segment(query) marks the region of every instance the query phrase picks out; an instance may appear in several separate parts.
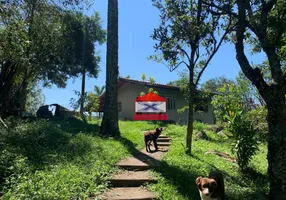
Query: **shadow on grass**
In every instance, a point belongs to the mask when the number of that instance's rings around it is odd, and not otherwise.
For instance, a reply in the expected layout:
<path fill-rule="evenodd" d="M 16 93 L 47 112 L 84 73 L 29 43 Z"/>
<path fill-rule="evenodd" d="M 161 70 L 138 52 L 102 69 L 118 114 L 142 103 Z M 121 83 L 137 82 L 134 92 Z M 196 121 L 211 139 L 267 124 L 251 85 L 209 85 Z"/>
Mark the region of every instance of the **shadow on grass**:
<path fill-rule="evenodd" d="M 59 162 L 63 159 L 67 159 L 68 160 L 83 155 L 91 150 L 92 146 L 90 141 L 86 137 L 76 138 L 78 133 L 83 132 L 86 134 L 98 135 L 99 125 L 95 124 L 89 124 L 77 118 L 58 119 L 47 120 L 37 119 L 32 121 L 28 121 L 17 119 L 11 119 L 12 128 L 3 136 L 7 147 L 12 154 L 17 155 L 22 155 L 28 158 L 28 162 L 36 169 L 42 168 L 46 165 L 53 164 Z"/>
<path fill-rule="evenodd" d="M 198 174 L 191 174 L 177 167 L 169 165 L 167 162 L 156 159 L 143 152 L 139 151 L 134 145 L 131 141 L 125 138 L 120 138 L 119 141 L 120 141 L 126 146 L 128 151 L 136 158 L 141 161 L 151 166 L 154 171 L 160 173 L 168 182 L 176 187 L 180 194 L 188 198 L 189 199 L 198 199 L 200 198 L 197 187 L 195 183 L 195 179 L 200 175 Z M 154 153 L 154 151 L 153 151 L 149 153 Z M 166 151 L 162 151 L 163 154 Z"/>
<path fill-rule="evenodd" d="M 185 170 L 176 166 L 173 166 L 164 161 L 159 160 L 149 156 L 155 152 L 153 151 L 147 154 L 137 149 L 133 143 L 129 140 L 125 138 L 118 139 L 125 145 L 127 149 L 134 157 L 143 162 L 151 166 L 154 171 L 161 174 L 169 183 L 176 187 L 177 190 L 180 194 L 188 199 L 200 199 L 197 187 L 195 183 L 195 179 L 203 174 L 191 173 Z M 236 193 L 236 191 L 230 190 L 227 195 L 227 199 L 265 199 L 265 194 L 267 191 L 268 180 L 266 175 L 251 168 L 246 172 L 239 176 L 235 176 L 224 170 L 219 169 L 211 163 L 195 155 L 189 155 L 193 158 L 210 166 L 212 170 L 220 171 L 223 175 L 225 180 L 242 188 L 247 188 L 251 187 L 252 189 L 239 194 Z M 249 186 L 250 181 L 254 183 L 255 187 Z M 164 192 L 164 188 L 159 191 Z"/>
<path fill-rule="evenodd" d="M 72 117 L 68 117 L 70 118 L 61 119 L 63 118 L 52 118 L 50 121 L 55 124 L 58 125 L 60 125 L 60 128 L 64 131 L 74 134 L 81 132 L 87 133 L 93 135 L 98 135 L 100 129 L 100 125 L 96 124 L 91 124 L 78 118 Z"/>

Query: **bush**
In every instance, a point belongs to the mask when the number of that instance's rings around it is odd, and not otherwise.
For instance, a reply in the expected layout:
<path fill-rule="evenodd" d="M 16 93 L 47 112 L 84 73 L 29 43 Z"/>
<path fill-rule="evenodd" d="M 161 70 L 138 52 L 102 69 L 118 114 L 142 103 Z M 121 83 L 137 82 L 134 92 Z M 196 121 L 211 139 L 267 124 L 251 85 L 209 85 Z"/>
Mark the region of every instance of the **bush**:
<path fill-rule="evenodd" d="M 247 119 L 248 120 L 252 123 L 254 127 L 259 133 L 259 138 L 261 141 L 265 141 L 267 140 L 268 132 L 267 115 L 267 110 L 264 106 L 260 106 L 254 110 L 249 111 L 246 115 Z"/>
<path fill-rule="evenodd" d="M 197 121 L 194 121 L 194 129 L 198 130 L 199 131 L 203 131 L 207 129 L 208 127 L 208 125 Z"/>
<path fill-rule="evenodd" d="M 256 153 L 258 149 L 258 146 L 257 133 L 250 121 L 246 120 L 244 115 L 243 115 L 241 111 L 236 111 L 236 112 L 233 118 L 228 117 L 229 119 L 229 124 L 228 128 L 230 132 L 231 131 L 233 135 L 230 137 L 234 140 L 232 144 L 232 152 L 236 154 L 238 164 L 241 170 L 244 171 L 247 169 L 250 162 L 252 158 Z"/>

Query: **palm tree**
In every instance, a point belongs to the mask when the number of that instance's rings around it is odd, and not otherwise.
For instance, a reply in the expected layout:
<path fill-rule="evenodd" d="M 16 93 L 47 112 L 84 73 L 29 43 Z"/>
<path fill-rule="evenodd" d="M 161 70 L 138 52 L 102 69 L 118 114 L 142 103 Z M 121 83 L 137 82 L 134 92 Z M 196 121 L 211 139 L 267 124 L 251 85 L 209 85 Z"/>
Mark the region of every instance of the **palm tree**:
<path fill-rule="evenodd" d="M 100 87 L 95 85 L 94 88 L 95 94 L 99 96 L 99 97 L 104 93 L 105 87 L 105 86 Z"/>
<path fill-rule="evenodd" d="M 104 114 L 100 129 L 100 133 L 104 135 L 109 135 L 117 137 L 121 135 L 120 134 L 118 123 L 118 111 L 117 96 L 118 92 L 117 88 L 118 82 L 118 0 L 108 0 L 108 13 L 107 36 L 107 45 L 106 68 L 106 90 L 104 102 Z"/>

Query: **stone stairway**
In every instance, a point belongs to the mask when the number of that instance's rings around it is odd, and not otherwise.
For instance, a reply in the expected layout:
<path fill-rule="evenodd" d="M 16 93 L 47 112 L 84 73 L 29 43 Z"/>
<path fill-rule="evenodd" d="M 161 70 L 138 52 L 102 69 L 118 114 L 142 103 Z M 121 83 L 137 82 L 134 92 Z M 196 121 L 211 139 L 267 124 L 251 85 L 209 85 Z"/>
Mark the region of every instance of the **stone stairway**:
<path fill-rule="evenodd" d="M 144 149 L 135 153 L 132 157 L 119 161 L 116 165 L 121 169 L 109 180 L 112 186 L 109 190 L 105 192 L 101 198 L 107 200 L 153 200 L 157 197 L 143 186 L 148 183 L 155 183 L 156 181 L 150 173 L 150 169 L 160 166 L 160 161 L 167 150 L 170 144 L 171 139 L 166 136 L 160 136 L 157 141 L 159 149 L 158 151 L 148 152 Z"/>

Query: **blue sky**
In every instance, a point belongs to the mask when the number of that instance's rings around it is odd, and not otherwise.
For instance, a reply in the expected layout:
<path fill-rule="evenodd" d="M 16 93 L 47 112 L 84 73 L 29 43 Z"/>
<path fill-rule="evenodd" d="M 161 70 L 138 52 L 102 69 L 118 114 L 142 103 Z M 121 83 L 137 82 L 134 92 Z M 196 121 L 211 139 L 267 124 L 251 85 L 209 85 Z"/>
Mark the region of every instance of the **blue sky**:
<path fill-rule="evenodd" d="M 155 78 L 156 82 L 164 84 L 170 81 L 179 79 L 178 72 L 187 68 L 183 65 L 179 67 L 177 71 L 170 72 L 166 66 L 147 59 L 148 56 L 154 54 L 154 50 L 153 46 L 155 43 L 150 36 L 154 28 L 156 28 L 159 24 L 159 13 L 157 9 L 152 6 L 151 0 L 119 0 L 119 74 L 124 77 L 128 75 L 133 79 L 139 79 L 144 72 L 147 77 L 151 76 Z M 205 82 L 206 80 L 220 76 L 225 76 L 232 79 L 236 77 L 240 68 L 235 57 L 235 49 L 233 44 L 224 44 L 221 48 L 205 71 L 201 79 L 201 83 Z M 59 89 L 54 86 L 51 88 L 44 88 L 43 92 L 46 98 L 46 104 L 57 103 L 70 109 L 69 102 L 70 98 L 75 97 L 73 90 L 80 90 L 81 86 L 81 79 L 71 80 L 73 79 L 67 81 L 67 87 L 63 89 Z M 101 69 L 97 79 L 91 78 L 93 79 L 87 78 L 86 85 L 86 91 L 92 91 L 94 86 L 94 85 L 101 86 L 105 85 L 106 73 L 105 69 L 106 65 L 106 44 L 96 48 L 100 51 L 101 59 L 100 67 Z M 84 12 L 88 15 L 91 15 L 94 11 L 98 11 L 103 21 L 103 28 L 106 29 L 107 25 L 107 0 L 93 0 L 93 6 Z M 263 54 L 249 57 L 250 62 L 256 63 L 260 63 L 264 57 Z"/>

